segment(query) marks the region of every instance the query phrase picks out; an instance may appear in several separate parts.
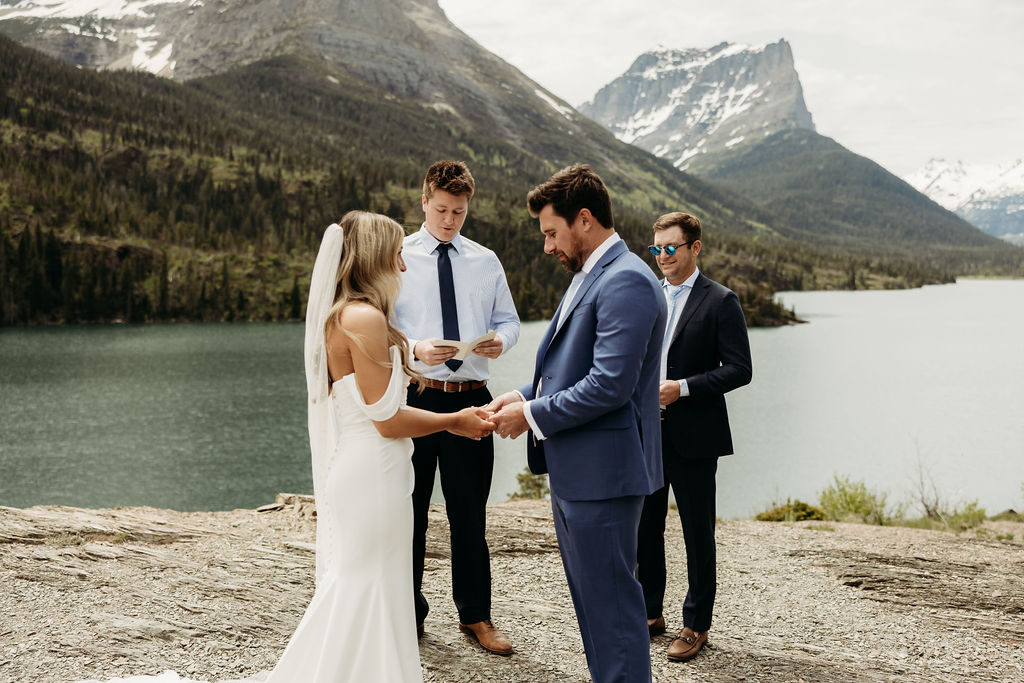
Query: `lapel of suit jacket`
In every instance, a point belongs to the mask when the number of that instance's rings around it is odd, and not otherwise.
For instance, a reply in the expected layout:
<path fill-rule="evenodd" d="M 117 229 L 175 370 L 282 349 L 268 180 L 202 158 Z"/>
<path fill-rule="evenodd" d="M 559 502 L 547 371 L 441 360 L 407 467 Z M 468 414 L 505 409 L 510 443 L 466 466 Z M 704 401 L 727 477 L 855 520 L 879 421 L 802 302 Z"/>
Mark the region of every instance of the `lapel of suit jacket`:
<path fill-rule="evenodd" d="M 697 277 L 683 309 L 680 314 L 672 334 L 670 345 L 674 344 L 677 338 L 704 299 L 707 295 L 711 285 L 709 280 L 701 272 Z"/>
<path fill-rule="evenodd" d="M 561 325 L 557 326 L 548 341 L 548 345 L 543 347 L 546 356 L 547 347 L 554 339 L 564 329 L 574 310 L 578 306 L 594 283 L 603 273 L 605 269 L 620 256 L 628 251 L 624 241 L 620 241 L 611 246 L 587 275 L 581 284 L 567 310 Z M 553 322 L 557 325 L 559 311 L 557 311 Z"/>

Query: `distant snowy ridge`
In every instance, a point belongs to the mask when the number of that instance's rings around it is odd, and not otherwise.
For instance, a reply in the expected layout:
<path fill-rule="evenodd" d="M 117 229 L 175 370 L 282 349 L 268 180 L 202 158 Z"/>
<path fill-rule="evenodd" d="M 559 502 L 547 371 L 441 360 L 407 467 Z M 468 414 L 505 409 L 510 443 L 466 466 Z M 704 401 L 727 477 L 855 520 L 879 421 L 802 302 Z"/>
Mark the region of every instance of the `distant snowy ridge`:
<path fill-rule="evenodd" d="M 579 110 L 601 123 L 620 139 L 643 148 L 670 161 L 679 168 L 686 168 L 690 159 L 699 154 L 732 147 L 748 140 L 759 139 L 783 129 L 802 128 L 814 130 L 812 118 L 805 105 L 788 42 L 781 40 L 775 43 L 753 45 L 722 43 L 707 49 L 673 49 L 661 47 L 639 56 L 626 72 L 600 90 L 591 101 L 581 106 Z"/>
<path fill-rule="evenodd" d="M 928 196 L 934 201 L 957 214 L 988 233 L 1018 244 L 1024 244 L 1024 159 L 1001 165 L 967 165 L 960 161 L 948 161 L 944 159 L 931 159 L 920 169 L 903 178 L 906 182 Z"/>
<path fill-rule="evenodd" d="M 194 7 L 203 5 L 203 0 L 25 0 L 19 0 L 0 8 L 0 19 L 29 18 L 77 18 L 89 16 L 99 19 L 119 19 L 146 14 L 144 10 L 157 6 L 185 4 Z"/>
<path fill-rule="evenodd" d="M 19 0 L 9 5 L 0 5 L 0 22 L 19 20 L 34 25 L 43 36 L 58 42 L 61 33 L 76 36 L 81 40 L 93 40 L 104 63 L 87 63 L 88 66 L 103 66 L 107 68 L 132 68 L 166 76 L 172 75 L 176 65 L 172 57 L 174 50 L 173 31 L 169 30 L 183 15 L 189 16 L 204 5 L 203 0 Z"/>
<path fill-rule="evenodd" d="M 513 141 L 536 153 L 547 154 L 544 135 L 603 137 L 595 124 L 521 72 L 489 52 L 450 23 L 436 0 L 0 0 L 0 32 L 27 46 L 79 67 L 104 70 L 130 69 L 146 71 L 178 81 L 209 77 L 236 68 L 290 55 L 337 85 L 342 73 L 456 119 L 486 125 L 493 134 Z"/>

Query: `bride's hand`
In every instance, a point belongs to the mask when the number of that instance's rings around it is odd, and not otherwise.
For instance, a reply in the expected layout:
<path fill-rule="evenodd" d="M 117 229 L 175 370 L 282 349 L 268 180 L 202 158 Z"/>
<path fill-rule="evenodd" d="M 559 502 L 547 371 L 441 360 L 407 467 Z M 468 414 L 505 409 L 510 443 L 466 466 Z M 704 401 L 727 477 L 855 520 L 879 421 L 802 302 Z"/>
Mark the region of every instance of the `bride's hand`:
<path fill-rule="evenodd" d="M 487 411 L 476 407 L 469 407 L 453 414 L 454 424 L 446 430 L 457 435 L 478 440 L 490 434 L 496 426 L 485 419 L 488 415 Z"/>

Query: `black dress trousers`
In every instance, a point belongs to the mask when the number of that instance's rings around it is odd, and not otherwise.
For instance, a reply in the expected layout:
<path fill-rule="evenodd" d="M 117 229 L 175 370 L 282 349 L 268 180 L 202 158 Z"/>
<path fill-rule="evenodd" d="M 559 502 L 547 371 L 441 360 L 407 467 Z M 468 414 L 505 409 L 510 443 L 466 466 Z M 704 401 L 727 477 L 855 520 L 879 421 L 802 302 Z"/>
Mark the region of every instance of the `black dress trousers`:
<path fill-rule="evenodd" d="M 648 619 L 663 616 L 663 605 L 667 579 L 664 534 L 668 504 L 668 488 L 671 484 L 676 501 L 683 531 L 687 565 L 688 588 L 682 609 L 683 624 L 698 632 L 710 629 L 717 587 L 715 527 L 717 457 L 682 457 L 678 445 L 673 443 L 670 430 L 663 429 L 663 459 L 666 486 L 646 497 L 638 532 L 638 558 L 637 577 L 643 589 Z"/>
<path fill-rule="evenodd" d="M 491 587 L 489 552 L 485 537 L 486 505 L 490 489 L 494 460 L 493 437 L 488 436 L 478 441 L 444 432 L 414 439 L 413 465 L 415 470 L 413 552 L 414 593 L 417 623 L 423 623 L 429 610 L 428 603 L 421 590 L 423 580 L 429 505 L 438 466 L 450 530 L 453 599 L 462 623 L 469 624 L 490 619 Z M 460 393 L 449 393 L 426 387 L 421 395 L 414 384 L 409 386 L 408 405 L 437 413 L 451 413 L 470 406 L 483 406 L 490 402 L 492 397 L 487 387 Z"/>

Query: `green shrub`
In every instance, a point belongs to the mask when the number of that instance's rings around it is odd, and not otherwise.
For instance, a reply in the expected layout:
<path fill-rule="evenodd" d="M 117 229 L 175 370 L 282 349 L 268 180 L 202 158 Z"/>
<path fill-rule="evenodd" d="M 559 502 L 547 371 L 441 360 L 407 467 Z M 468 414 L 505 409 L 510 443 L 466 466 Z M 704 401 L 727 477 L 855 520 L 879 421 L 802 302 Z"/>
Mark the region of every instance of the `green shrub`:
<path fill-rule="evenodd" d="M 550 489 L 548 479 L 548 475 L 544 474 L 537 475 L 532 473 L 527 466 L 521 473 L 517 474 L 517 480 L 519 487 L 517 491 L 510 496 L 514 499 L 542 499 L 550 496 Z"/>
<path fill-rule="evenodd" d="M 830 520 L 860 522 L 877 525 L 889 525 L 903 517 L 902 506 L 897 506 L 892 512 L 887 508 L 887 494 L 870 491 L 863 481 L 851 481 L 848 477 L 835 475 L 832 484 L 819 494 L 819 503 Z"/>
<path fill-rule="evenodd" d="M 976 500 L 961 506 L 957 506 L 944 521 L 952 531 L 958 532 L 974 528 L 981 525 L 986 519 L 986 514 L 985 509 L 978 506 L 978 501 Z"/>
<path fill-rule="evenodd" d="M 826 520 L 825 512 L 819 508 L 799 500 L 792 500 L 788 499 L 784 505 L 776 505 L 770 509 L 756 515 L 755 519 L 759 521 L 769 521 L 773 522 L 788 521 Z"/>

